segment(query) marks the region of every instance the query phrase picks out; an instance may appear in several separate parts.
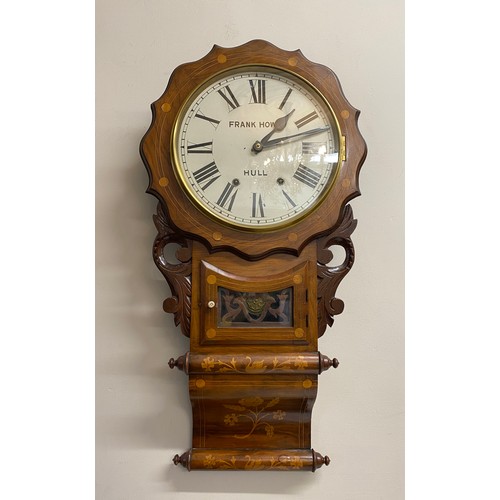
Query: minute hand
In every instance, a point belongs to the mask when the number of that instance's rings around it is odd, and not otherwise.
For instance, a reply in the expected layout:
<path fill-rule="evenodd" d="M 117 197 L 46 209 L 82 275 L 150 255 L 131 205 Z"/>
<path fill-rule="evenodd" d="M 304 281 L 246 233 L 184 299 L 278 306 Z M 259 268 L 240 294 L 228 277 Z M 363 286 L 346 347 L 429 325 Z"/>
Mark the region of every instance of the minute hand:
<path fill-rule="evenodd" d="M 301 138 L 318 134 L 327 131 L 330 127 L 322 127 L 313 129 L 295 134 L 288 136 L 283 137 L 270 140 L 266 143 L 262 144 L 262 148 L 265 149 L 272 147 L 278 146 L 287 143 L 292 142 Z"/>

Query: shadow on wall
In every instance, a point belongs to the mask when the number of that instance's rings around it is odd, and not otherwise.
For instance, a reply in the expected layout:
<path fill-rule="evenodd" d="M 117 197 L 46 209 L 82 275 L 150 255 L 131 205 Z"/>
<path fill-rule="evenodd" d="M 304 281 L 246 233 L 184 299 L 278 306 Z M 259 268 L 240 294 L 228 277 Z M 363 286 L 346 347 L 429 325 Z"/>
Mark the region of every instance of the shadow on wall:
<path fill-rule="evenodd" d="M 96 229 L 100 247 L 96 257 L 96 323 L 99 327 L 96 338 L 96 444 L 104 450 L 137 449 L 166 449 L 165 463 L 169 463 L 168 448 L 183 449 L 190 441 L 190 421 L 191 409 L 187 387 L 188 380 L 181 372 L 175 373 L 168 367 L 168 359 L 185 353 L 189 348 L 189 341 L 174 324 L 173 317 L 162 310 L 163 300 L 171 295 L 168 284 L 154 264 L 151 254 L 156 231 L 153 221 L 157 200 L 147 193 L 148 176 L 139 156 L 138 145 L 145 129 L 139 129 L 127 141 L 134 149 L 124 155 L 131 159 L 127 165 L 116 165 L 114 156 L 108 158 L 109 165 L 100 169 L 100 186 L 110 186 L 97 194 L 106 197 Z"/>
<path fill-rule="evenodd" d="M 280 472 L 262 471 L 197 471 L 189 472 L 181 466 L 175 466 L 173 463 L 165 468 L 165 479 L 174 491 L 200 493 L 231 493 L 280 494 L 284 495 L 293 494 L 294 497 L 302 492 L 307 493 L 313 483 L 317 483 L 319 474 L 331 474 L 331 469 L 322 469 L 314 473 L 303 471 L 298 472 L 284 471 Z"/>

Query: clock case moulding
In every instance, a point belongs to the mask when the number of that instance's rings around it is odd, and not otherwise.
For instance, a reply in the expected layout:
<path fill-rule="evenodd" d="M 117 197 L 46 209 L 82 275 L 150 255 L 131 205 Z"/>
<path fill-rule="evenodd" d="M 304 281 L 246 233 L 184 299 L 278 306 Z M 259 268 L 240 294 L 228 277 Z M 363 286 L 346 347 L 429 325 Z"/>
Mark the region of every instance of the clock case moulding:
<path fill-rule="evenodd" d="M 173 292 L 162 304 L 165 311 L 174 314 L 175 323 L 190 340 L 189 352 L 169 361 L 170 368 L 177 368 L 188 374 L 193 423 L 192 448 L 174 458 L 174 462 L 192 470 L 315 470 L 331 460 L 311 448 L 311 415 L 317 393 L 318 375 L 339 362 L 318 352 L 318 340 L 344 307 L 343 301 L 335 296 L 338 285 L 354 263 L 354 248 L 350 237 L 356 226 L 349 200 L 359 195 L 358 178 L 367 150 L 357 126 L 359 112 L 346 101 L 336 76 L 328 67 L 307 60 L 300 51 L 284 51 L 263 40 L 254 40 L 238 47 L 226 48 L 215 45 L 203 59 L 178 66 L 172 74 L 164 94 L 152 106 L 153 120 L 140 145 L 140 153 L 149 175 L 148 192 L 159 199 L 157 214 L 153 216 L 158 233 L 153 245 L 153 259 Z M 241 230 L 219 222 L 195 207 L 177 179 L 172 163 L 171 136 L 178 111 L 198 86 L 216 74 L 227 69 L 246 65 L 274 67 L 299 76 L 316 88 L 329 104 L 337 118 L 341 134 L 345 141 L 345 155 L 333 185 L 319 205 L 304 218 L 274 230 L 256 231 Z M 243 304 L 239 293 L 256 298 L 256 306 L 274 315 L 284 314 L 279 305 L 293 300 L 293 318 L 287 327 L 274 328 L 270 325 L 232 329 L 221 321 L 224 300 L 226 315 L 236 314 L 236 302 L 243 311 L 252 306 L 250 302 Z M 341 264 L 332 266 L 332 246 L 341 246 L 346 256 Z M 169 259 L 166 247 L 176 245 L 175 259 Z"/>

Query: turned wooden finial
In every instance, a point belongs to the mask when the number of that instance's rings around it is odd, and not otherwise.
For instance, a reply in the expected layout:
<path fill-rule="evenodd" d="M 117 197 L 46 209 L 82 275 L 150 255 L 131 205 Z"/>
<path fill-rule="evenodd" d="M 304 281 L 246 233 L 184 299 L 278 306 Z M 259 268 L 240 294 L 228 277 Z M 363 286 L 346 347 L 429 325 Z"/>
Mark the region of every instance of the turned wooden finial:
<path fill-rule="evenodd" d="M 186 363 L 186 356 L 188 355 L 182 355 L 176 359 L 172 358 L 168 361 L 168 366 L 173 370 L 176 366 L 180 371 L 185 371 Z"/>
<path fill-rule="evenodd" d="M 320 373 L 329 369 L 330 367 L 337 368 L 340 364 L 337 358 L 330 359 L 327 355 L 320 354 Z"/>
<path fill-rule="evenodd" d="M 313 448 L 312 452 L 313 458 L 312 472 L 315 472 L 315 470 L 323 466 L 323 465 L 328 466 L 331 462 L 330 458 L 327 455 L 323 456 L 320 453 L 316 452 Z"/>
<path fill-rule="evenodd" d="M 174 465 L 176 465 L 180 464 L 184 467 L 190 470 L 190 458 L 191 450 L 188 450 L 188 451 L 184 453 L 180 456 L 177 453 L 173 458 L 172 462 L 173 461 Z"/>

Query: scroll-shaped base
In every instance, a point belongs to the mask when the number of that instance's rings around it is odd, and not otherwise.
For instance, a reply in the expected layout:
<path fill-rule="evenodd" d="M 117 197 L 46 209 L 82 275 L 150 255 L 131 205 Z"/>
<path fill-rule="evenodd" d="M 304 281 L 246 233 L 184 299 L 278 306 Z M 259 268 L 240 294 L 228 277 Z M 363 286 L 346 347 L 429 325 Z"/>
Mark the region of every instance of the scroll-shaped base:
<path fill-rule="evenodd" d="M 173 460 L 175 465 L 182 464 L 188 471 L 195 470 L 261 470 L 280 471 L 300 470 L 313 472 L 324 464 L 328 467 L 331 458 L 322 455 L 312 449 L 286 449 L 264 450 L 195 448 L 187 451 L 182 456 L 176 455 Z"/>

